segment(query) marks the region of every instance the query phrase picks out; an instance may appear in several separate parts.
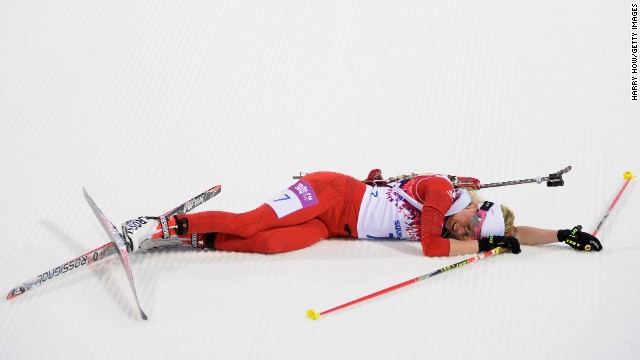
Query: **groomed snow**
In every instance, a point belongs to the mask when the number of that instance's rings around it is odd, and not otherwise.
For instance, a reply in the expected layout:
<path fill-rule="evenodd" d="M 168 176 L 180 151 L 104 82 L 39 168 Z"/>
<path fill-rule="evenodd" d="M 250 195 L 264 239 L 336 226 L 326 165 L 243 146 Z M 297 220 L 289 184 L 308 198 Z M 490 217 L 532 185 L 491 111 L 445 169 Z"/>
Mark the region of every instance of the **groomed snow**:
<path fill-rule="evenodd" d="M 0 1 L 0 222 L 3 232 L 0 283 L 6 292 L 24 281 L 109 241 L 81 194 L 83 185 L 114 224 L 141 215 L 160 214 L 214 184 L 223 184 L 222 193 L 202 208 L 249 211 L 291 184 L 298 171 L 333 170 L 364 178 L 371 168 L 381 168 L 385 177 L 410 172 L 436 172 L 474 177 L 490 182 L 545 176 L 572 164 L 563 188 L 532 184 L 483 190 L 484 197 L 511 206 L 519 224 L 556 229 L 580 225 L 592 232 L 623 184 L 624 171 L 639 173 L 638 125 L 640 102 L 632 100 L 632 3 L 605 1 L 405 1 L 154 1 Z M 140 320 L 123 268 L 116 256 L 67 274 L 16 299 L 0 301 L 0 358 L 5 359 L 604 359 L 636 359 L 640 317 L 638 213 L 640 206 L 637 180 L 630 185 L 599 234 L 605 249 L 599 253 L 578 253 L 561 244 L 523 248 L 521 255 L 500 254 L 312 321 L 304 315 L 309 308 L 322 311 L 469 257 L 425 258 L 416 242 L 328 240 L 300 251 L 277 255 L 205 252 L 177 248 L 130 255 L 141 303 L 150 320 Z"/>

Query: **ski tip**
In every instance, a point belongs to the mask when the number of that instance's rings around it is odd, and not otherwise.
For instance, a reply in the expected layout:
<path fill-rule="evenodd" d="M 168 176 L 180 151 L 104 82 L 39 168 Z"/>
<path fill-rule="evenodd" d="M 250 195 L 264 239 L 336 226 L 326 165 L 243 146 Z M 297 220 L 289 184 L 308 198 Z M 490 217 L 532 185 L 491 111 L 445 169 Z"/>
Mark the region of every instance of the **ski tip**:
<path fill-rule="evenodd" d="M 624 179 L 627 180 L 627 181 L 632 179 L 636 177 L 635 176 L 632 172 L 628 171 L 623 174 Z"/>
<path fill-rule="evenodd" d="M 23 286 L 19 286 L 10 291 L 7 296 L 7 300 L 10 300 L 19 296 L 23 294 L 26 290 Z"/>
<path fill-rule="evenodd" d="M 321 315 L 312 309 L 309 309 L 306 314 L 309 319 L 313 320 L 317 320 Z"/>

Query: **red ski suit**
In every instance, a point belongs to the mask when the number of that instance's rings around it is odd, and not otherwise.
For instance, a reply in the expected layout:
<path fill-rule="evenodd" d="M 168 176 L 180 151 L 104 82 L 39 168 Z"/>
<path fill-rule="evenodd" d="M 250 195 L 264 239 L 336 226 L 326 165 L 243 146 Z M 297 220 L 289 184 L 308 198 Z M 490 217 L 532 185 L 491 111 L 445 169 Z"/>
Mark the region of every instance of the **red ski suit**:
<path fill-rule="evenodd" d="M 317 172 L 306 175 L 299 182 L 268 202 L 251 211 L 239 214 L 220 211 L 211 211 L 182 215 L 178 218 L 187 217 L 189 233 L 217 233 L 214 245 L 216 249 L 232 251 L 264 253 L 280 253 L 307 247 L 323 239 L 334 237 L 347 237 L 358 238 L 357 227 L 361 203 L 367 187 L 363 182 L 347 175 L 330 172 Z M 449 240 L 441 237 L 444 215 L 453 203 L 453 188 L 451 183 L 442 177 L 417 176 L 401 188 L 409 195 L 423 204 L 419 218 L 420 239 L 425 256 L 449 256 Z M 293 201 L 294 207 L 286 206 Z"/>

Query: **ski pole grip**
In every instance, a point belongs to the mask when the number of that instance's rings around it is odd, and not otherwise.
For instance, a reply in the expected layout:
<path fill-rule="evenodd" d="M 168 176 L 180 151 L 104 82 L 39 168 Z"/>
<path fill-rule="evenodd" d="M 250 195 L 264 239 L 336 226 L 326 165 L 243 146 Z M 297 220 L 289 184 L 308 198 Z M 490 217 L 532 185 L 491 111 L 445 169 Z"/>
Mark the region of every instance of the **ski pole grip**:
<path fill-rule="evenodd" d="M 554 173 L 549 175 L 547 183 L 547 187 L 555 187 L 562 186 L 564 185 L 564 181 L 562 178 L 562 173 Z"/>

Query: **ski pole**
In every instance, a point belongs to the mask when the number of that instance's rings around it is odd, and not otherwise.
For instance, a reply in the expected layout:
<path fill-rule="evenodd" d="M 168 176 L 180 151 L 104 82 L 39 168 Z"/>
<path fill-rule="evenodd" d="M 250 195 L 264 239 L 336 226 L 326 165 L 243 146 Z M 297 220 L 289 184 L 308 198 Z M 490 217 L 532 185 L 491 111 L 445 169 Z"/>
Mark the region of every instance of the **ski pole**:
<path fill-rule="evenodd" d="M 568 166 L 557 172 L 544 177 L 540 176 L 534 178 L 483 184 L 479 184 L 477 179 L 465 177 L 449 176 L 450 179 L 455 187 L 473 187 L 477 189 L 515 185 L 530 183 L 535 183 L 539 184 L 546 181 L 547 187 L 555 187 L 564 185 L 564 181 L 561 175 L 568 173 L 573 167 Z M 374 179 L 369 181 L 375 184 L 381 184 L 386 185 L 387 183 L 405 179 L 410 179 L 421 174 L 414 173 L 407 175 L 402 175 L 385 179 Z M 301 172 L 297 175 L 293 176 L 293 179 L 300 179 L 309 173 Z"/>
<path fill-rule="evenodd" d="M 623 175 L 624 179 L 626 180 L 624 184 L 607 211 L 601 220 L 592 234 L 594 237 L 598 233 L 600 229 L 609 216 L 615 206 L 631 180 L 635 178 L 632 172 L 627 171 Z"/>
<path fill-rule="evenodd" d="M 569 172 L 572 168 L 571 166 L 567 166 L 567 167 L 555 173 L 549 174 L 549 177 L 538 177 L 530 179 L 510 181 L 493 183 L 485 184 L 480 184 L 480 188 L 485 188 L 505 186 L 521 184 L 537 182 L 539 184 L 543 182 L 547 182 L 547 187 L 552 187 L 563 186 L 564 182 L 562 178 L 562 175 Z"/>
<path fill-rule="evenodd" d="M 429 278 L 442 273 L 474 262 L 487 257 L 507 251 L 503 248 L 499 247 L 490 251 L 479 254 L 475 256 L 451 265 L 439 269 L 430 273 L 423 275 L 417 277 L 398 284 L 365 296 L 322 312 L 318 313 L 312 309 L 308 310 L 306 314 L 309 319 L 316 320 L 321 316 L 375 297 L 412 284 Z"/>

